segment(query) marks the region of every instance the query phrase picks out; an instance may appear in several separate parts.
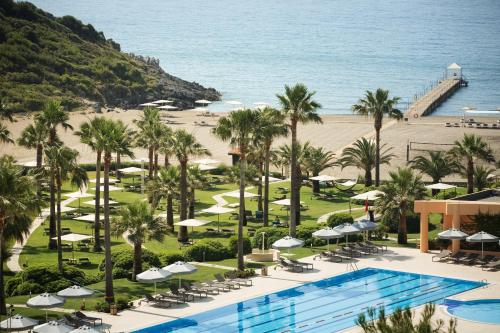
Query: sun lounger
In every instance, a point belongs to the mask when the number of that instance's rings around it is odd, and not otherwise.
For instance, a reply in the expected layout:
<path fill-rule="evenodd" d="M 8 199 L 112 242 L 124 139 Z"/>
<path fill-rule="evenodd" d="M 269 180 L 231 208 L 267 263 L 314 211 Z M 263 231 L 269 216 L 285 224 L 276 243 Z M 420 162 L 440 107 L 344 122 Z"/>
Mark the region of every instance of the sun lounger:
<path fill-rule="evenodd" d="M 338 248 L 334 250 L 333 253 L 344 258 L 349 258 L 350 260 L 353 256 L 351 252 L 352 251 L 346 251 L 342 248 Z"/>
<path fill-rule="evenodd" d="M 462 259 L 467 255 L 464 252 L 460 251 L 459 252 L 452 254 L 448 257 L 448 261 L 451 261 L 455 263 L 459 263 L 461 259 Z"/>
<path fill-rule="evenodd" d="M 164 299 L 156 297 L 153 297 L 153 296 L 149 294 L 145 294 L 144 297 L 147 303 L 152 303 L 157 306 L 162 307 L 171 307 L 172 303 L 171 301 Z"/>
<path fill-rule="evenodd" d="M 378 253 L 380 248 L 376 246 L 363 243 L 364 242 L 357 242 L 356 244 L 361 247 L 364 248 L 368 249 L 370 252 L 374 253 Z"/>
<path fill-rule="evenodd" d="M 360 257 L 364 254 L 358 251 L 353 249 L 346 246 L 343 246 L 342 249 L 345 252 L 350 253 L 350 256 L 353 257 Z"/>
<path fill-rule="evenodd" d="M 204 285 L 204 284 L 198 282 L 194 282 L 191 287 L 195 290 L 200 291 L 205 291 L 206 293 L 215 294 L 215 293 L 219 294 L 220 292 L 220 288 L 215 286 L 210 286 L 207 284 Z"/>
<path fill-rule="evenodd" d="M 231 291 L 231 289 L 229 285 L 213 281 L 208 281 L 201 284 L 203 284 L 204 285 L 217 288 L 221 291 Z"/>
<path fill-rule="evenodd" d="M 275 268 L 276 270 L 276 267 L 281 267 L 287 270 L 295 272 L 303 272 L 304 270 L 304 268 L 302 266 L 293 264 L 290 262 L 285 261 L 283 258 L 279 258 L 277 265 Z"/>
<path fill-rule="evenodd" d="M 483 265 L 482 268 L 484 270 L 495 270 L 500 267 L 500 259 L 495 259 L 497 260 L 490 261 L 490 262 Z"/>
<path fill-rule="evenodd" d="M 102 318 L 88 316 L 84 314 L 84 313 L 80 311 L 77 311 L 73 313 L 73 315 L 82 321 L 86 322 L 93 325 L 94 326 L 98 325 L 102 325 Z"/>
<path fill-rule="evenodd" d="M 184 299 L 186 298 L 182 295 L 176 295 L 171 292 L 163 292 L 159 294 L 159 298 L 163 299 L 164 300 L 168 300 L 177 303 L 182 304 L 188 302 Z"/>
<path fill-rule="evenodd" d="M 215 279 L 216 278 L 215 282 L 221 283 L 233 288 L 234 289 L 241 288 L 240 284 L 238 282 L 226 280 L 222 275 L 218 274 L 214 274 Z"/>
<path fill-rule="evenodd" d="M 328 261 L 335 262 L 342 262 L 343 258 L 342 257 L 335 254 L 330 251 L 323 251 L 318 255 L 314 257 L 315 260 L 318 256 L 321 259 L 327 259 Z"/>
<path fill-rule="evenodd" d="M 251 286 L 253 285 L 253 281 L 251 279 L 239 278 L 236 276 L 234 272 L 229 272 L 225 274 L 227 279 L 228 279 L 231 281 L 233 281 L 239 283 L 240 285 L 247 286 Z"/>
<path fill-rule="evenodd" d="M 384 251 L 384 250 L 387 251 L 387 245 L 373 243 L 373 242 L 366 240 L 365 239 L 364 244 L 371 246 L 374 246 L 379 248 Z"/>
<path fill-rule="evenodd" d="M 475 253 L 469 253 L 466 257 L 460 260 L 461 263 L 468 265 L 473 265 L 478 258 L 479 258 L 479 254 Z"/>
<path fill-rule="evenodd" d="M 476 263 L 483 265 L 484 265 L 492 261 L 496 260 L 496 257 L 492 255 L 487 255 L 482 258 L 478 258 L 476 261 Z"/>
<path fill-rule="evenodd" d="M 64 313 L 64 318 L 67 325 L 72 327 L 77 328 L 89 324 L 85 322 L 70 314 L 66 313 L 65 315 Z"/>
<path fill-rule="evenodd" d="M 359 244 L 355 243 L 350 243 L 348 247 L 353 250 L 356 251 L 360 252 L 360 253 L 369 255 L 372 254 L 373 250 L 367 247 L 361 246 Z"/>
<path fill-rule="evenodd" d="M 205 290 L 200 290 L 190 285 L 189 283 L 185 282 L 183 283 L 182 284 L 182 289 L 180 289 L 180 291 L 185 293 L 190 294 L 194 296 L 198 296 L 200 299 L 204 297 L 208 297 L 208 292 Z"/>
<path fill-rule="evenodd" d="M 188 293 L 184 291 L 179 290 L 178 286 L 176 285 L 171 285 L 170 288 L 171 294 L 175 295 L 173 296 L 181 297 L 185 303 L 186 302 L 194 301 L 194 295 L 190 293 Z"/>
<path fill-rule="evenodd" d="M 293 259 L 290 258 L 289 261 L 294 264 L 299 265 L 309 270 L 312 270 L 313 268 L 313 264 L 311 263 L 300 262 L 300 261 Z"/>
<path fill-rule="evenodd" d="M 450 255 L 451 252 L 448 250 L 443 250 L 438 254 L 433 256 L 432 259 L 433 263 L 435 261 L 440 261 L 447 260 Z M 436 258 L 438 260 L 433 260 Z"/>

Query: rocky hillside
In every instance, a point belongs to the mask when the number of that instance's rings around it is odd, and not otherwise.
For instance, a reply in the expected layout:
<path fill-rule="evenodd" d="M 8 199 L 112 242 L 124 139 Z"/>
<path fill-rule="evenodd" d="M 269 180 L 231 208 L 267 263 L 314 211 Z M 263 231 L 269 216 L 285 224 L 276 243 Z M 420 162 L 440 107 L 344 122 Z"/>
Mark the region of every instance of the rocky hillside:
<path fill-rule="evenodd" d="M 40 109 L 47 98 L 59 98 L 69 108 L 74 108 L 90 101 L 103 103 L 109 106 L 134 106 L 145 101 L 168 98 L 174 99 L 177 106 L 190 107 L 196 99 L 218 100 L 221 96 L 216 90 L 182 80 L 163 71 L 156 59 L 132 55 L 121 52 L 119 44 L 110 39 L 106 39 L 103 33 L 96 31 L 92 25 L 83 23 L 72 16 L 56 17 L 39 9 L 31 3 L 8 0 L 0 0 L 0 97 L 5 98 L 15 111 L 36 110 Z"/>

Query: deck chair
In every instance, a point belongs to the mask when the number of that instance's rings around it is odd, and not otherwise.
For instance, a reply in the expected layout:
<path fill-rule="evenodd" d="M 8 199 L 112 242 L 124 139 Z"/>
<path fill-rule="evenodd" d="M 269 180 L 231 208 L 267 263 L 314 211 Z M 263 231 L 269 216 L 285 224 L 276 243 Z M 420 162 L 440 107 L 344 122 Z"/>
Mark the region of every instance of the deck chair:
<path fill-rule="evenodd" d="M 451 252 L 448 250 L 443 250 L 438 254 L 433 256 L 432 259 L 433 263 L 435 261 L 440 261 L 447 260 L 450 255 Z M 437 260 L 434 260 L 435 259 Z"/>

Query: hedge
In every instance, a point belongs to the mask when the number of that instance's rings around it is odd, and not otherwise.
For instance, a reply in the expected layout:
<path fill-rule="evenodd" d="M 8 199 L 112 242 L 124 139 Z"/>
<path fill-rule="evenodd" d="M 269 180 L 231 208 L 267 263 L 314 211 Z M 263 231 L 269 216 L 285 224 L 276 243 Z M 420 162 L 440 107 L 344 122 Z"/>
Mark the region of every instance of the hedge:
<path fill-rule="evenodd" d="M 232 236 L 229 240 L 228 249 L 229 253 L 234 257 L 236 257 L 238 252 L 237 248 L 238 242 L 238 237 L 236 236 Z M 249 254 L 252 252 L 252 244 L 249 238 L 245 237 L 243 237 L 243 253 L 244 255 Z"/>
<path fill-rule="evenodd" d="M 113 270 L 120 268 L 127 271 L 131 271 L 133 267 L 133 249 L 128 249 L 126 250 L 118 251 L 112 253 L 111 258 L 113 265 Z M 147 250 L 142 250 L 142 258 L 143 268 L 146 269 L 150 267 L 161 267 L 161 262 L 159 256 L 152 252 Z M 99 266 L 100 271 L 104 270 L 105 264 L 105 260 L 103 260 Z M 116 274 L 123 275 L 122 273 L 118 273 L 118 270 Z"/>
<path fill-rule="evenodd" d="M 354 221 L 353 217 L 348 213 L 337 213 L 330 216 L 329 217 L 326 224 L 332 228 L 345 223 L 353 223 Z"/>
<path fill-rule="evenodd" d="M 188 248 L 184 250 L 184 256 L 186 260 L 191 261 L 197 261 L 201 262 L 206 261 L 218 261 L 232 257 L 227 247 L 222 244 L 221 242 L 212 240 L 202 240 L 197 242 Z"/>

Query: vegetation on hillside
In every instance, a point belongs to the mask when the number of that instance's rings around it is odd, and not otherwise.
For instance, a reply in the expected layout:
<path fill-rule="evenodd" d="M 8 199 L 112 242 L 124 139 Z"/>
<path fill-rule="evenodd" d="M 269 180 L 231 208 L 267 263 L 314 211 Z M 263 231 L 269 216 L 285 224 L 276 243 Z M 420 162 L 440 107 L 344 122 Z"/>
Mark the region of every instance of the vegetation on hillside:
<path fill-rule="evenodd" d="M 92 25 L 83 23 L 72 16 L 56 17 L 27 2 L 15 2 L 11 0 L 0 1 L 0 97 L 6 98 L 10 107 L 15 111 L 40 110 L 48 99 L 55 98 L 60 99 L 65 107 L 72 108 L 88 101 L 96 101 L 112 106 L 122 106 L 135 105 L 148 100 L 168 97 L 182 106 L 191 106 L 196 99 L 202 98 L 213 100 L 219 99 L 219 93 L 212 89 L 207 89 L 196 83 L 190 83 L 165 73 L 159 66 L 159 62 L 155 59 L 141 57 L 121 52 L 119 43 L 106 38 L 102 32 L 98 32 Z"/>

